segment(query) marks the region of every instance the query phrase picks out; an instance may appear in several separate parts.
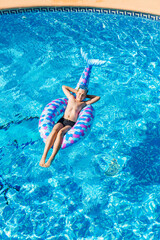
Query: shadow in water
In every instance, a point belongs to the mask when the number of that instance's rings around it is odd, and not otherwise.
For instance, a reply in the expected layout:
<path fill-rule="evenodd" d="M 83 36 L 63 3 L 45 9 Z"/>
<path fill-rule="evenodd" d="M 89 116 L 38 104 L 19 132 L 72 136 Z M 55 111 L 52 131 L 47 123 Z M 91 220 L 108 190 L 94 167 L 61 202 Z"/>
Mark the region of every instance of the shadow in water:
<path fill-rule="evenodd" d="M 159 122 L 155 124 L 153 123 L 148 123 L 147 126 L 146 135 L 146 139 L 137 147 L 133 147 L 131 150 L 131 159 L 127 162 L 126 167 L 122 170 L 129 170 L 136 180 L 136 185 L 138 181 L 138 184 L 142 186 L 146 185 L 146 186 L 155 184 L 155 185 L 160 183 L 160 165 L 159 161 L 160 157 L 160 122 Z"/>
<path fill-rule="evenodd" d="M 20 186 L 17 185 L 13 186 L 5 180 L 2 176 L 1 174 L 0 177 L 0 195 L 3 195 L 6 201 L 7 206 L 9 204 L 7 194 L 10 189 L 13 189 L 17 191 L 20 191 Z"/>

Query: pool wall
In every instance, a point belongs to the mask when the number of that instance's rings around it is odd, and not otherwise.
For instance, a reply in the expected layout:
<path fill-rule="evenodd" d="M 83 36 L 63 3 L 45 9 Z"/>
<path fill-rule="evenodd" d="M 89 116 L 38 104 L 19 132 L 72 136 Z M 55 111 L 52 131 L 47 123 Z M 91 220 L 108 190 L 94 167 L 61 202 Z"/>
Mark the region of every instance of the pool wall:
<path fill-rule="evenodd" d="M 6 1 L 0 1 L 0 9 L 7 9 L 20 8 L 41 7 L 45 6 L 50 7 L 67 7 L 65 6 L 71 7 L 85 7 L 93 9 L 93 8 L 110 9 L 128 10 L 130 11 L 143 13 L 147 13 L 155 15 L 160 15 L 160 7 L 159 0 L 107 0 L 109 1 L 103 0 L 89 0 L 87 1 L 81 0 L 33 0 L 10 0 Z"/>

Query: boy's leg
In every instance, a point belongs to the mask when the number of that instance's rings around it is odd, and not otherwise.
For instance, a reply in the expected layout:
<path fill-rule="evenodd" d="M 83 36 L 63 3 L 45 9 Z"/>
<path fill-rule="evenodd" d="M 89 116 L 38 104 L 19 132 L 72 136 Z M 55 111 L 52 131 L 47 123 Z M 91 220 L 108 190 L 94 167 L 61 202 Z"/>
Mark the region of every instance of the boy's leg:
<path fill-rule="evenodd" d="M 55 141 L 52 154 L 47 162 L 47 163 L 44 164 L 44 167 L 48 167 L 52 164 L 51 163 L 59 150 L 61 146 L 63 138 L 66 132 L 68 132 L 71 128 L 72 127 L 68 125 L 64 127 L 58 132 L 58 133 Z"/>
<path fill-rule="evenodd" d="M 59 130 L 63 128 L 63 124 L 59 123 L 55 124 L 55 125 L 52 130 L 46 141 L 46 142 L 43 154 L 40 162 L 39 165 L 42 166 L 45 164 L 45 160 L 48 152 L 53 145 L 56 137 L 59 131 Z"/>

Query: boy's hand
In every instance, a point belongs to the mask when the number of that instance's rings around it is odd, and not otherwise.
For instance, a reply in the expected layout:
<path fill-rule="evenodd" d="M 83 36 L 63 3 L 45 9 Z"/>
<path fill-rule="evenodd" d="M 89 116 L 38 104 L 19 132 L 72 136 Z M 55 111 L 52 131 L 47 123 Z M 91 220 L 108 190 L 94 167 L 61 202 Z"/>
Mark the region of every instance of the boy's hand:
<path fill-rule="evenodd" d="M 62 88 L 62 89 L 64 93 L 67 97 L 68 98 L 74 95 L 70 94 L 72 93 L 70 92 L 77 93 L 77 90 L 73 88 L 63 85 Z"/>
<path fill-rule="evenodd" d="M 86 105 L 92 104 L 100 100 L 100 97 L 98 96 L 92 95 L 87 95 L 86 97 L 91 99 L 86 101 L 85 100 Z"/>

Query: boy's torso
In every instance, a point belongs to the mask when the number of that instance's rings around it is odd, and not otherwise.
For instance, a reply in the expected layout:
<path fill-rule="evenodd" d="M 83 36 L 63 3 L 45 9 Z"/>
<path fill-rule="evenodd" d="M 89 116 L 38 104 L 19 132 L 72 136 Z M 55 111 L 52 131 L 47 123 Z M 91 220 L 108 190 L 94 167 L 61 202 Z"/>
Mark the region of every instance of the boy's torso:
<path fill-rule="evenodd" d="M 72 121 L 76 122 L 78 117 L 79 113 L 85 105 L 85 102 L 81 102 L 75 101 L 77 100 L 73 97 L 72 97 L 68 99 L 68 103 L 64 114 L 64 118 Z"/>

